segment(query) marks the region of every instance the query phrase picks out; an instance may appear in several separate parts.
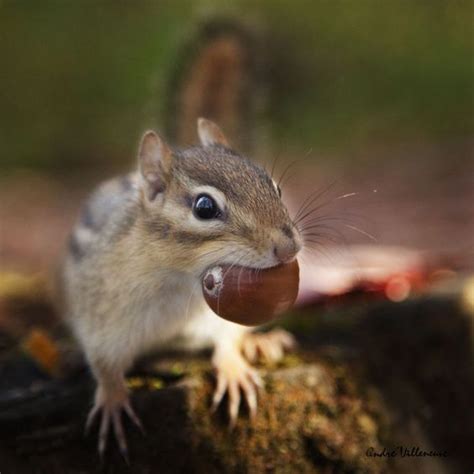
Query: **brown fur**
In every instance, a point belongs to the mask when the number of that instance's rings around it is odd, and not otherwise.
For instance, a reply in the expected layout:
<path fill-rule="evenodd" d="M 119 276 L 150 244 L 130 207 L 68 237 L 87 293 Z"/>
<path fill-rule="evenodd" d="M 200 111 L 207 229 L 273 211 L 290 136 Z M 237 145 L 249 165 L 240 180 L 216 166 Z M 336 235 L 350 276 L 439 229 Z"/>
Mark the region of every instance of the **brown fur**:
<path fill-rule="evenodd" d="M 185 341 L 186 347 L 215 346 L 213 361 L 221 377 L 234 384 L 245 383 L 248 400 L 255 411 L 253 387 L 244 377 L 258 377 L 242 358 L 238 347 L 246 328 L 221 319 L 207 306 L 200 290 L 202 273 L 211 266 L 220 263 L 237 264 L 262 268 L 278 264 L 282 254 L 292 258 L 299 249 L 298 235 L 293 231 L 293 224 L 273 182 L 264 170 L 228 148 L 218 144 L 172 152 L 159 136 L 149 130 L 144 136 L 139 152 L 139 172 L 102 184 L 87 203 L 70 240 L 69 254 L 64 263 L 61 284 L 67 317 L 84 350 L 98 383 L 96 395 L 96 409 L 117 410 L 127 402 L 123 374 L 138 355 L 156 346 L 170 344 L 178 339 Z M 202 220 L 195 216 L 193 209 L 196 198 L 204 189 L 221 207 L 221 214 L 214 219 Z M 200 134 L 205 143 L 226 143 L 225 137 L 215 124 L 200 120 Z M 233 397 L 231 418 L 235 418 L 238 401 Z"/>

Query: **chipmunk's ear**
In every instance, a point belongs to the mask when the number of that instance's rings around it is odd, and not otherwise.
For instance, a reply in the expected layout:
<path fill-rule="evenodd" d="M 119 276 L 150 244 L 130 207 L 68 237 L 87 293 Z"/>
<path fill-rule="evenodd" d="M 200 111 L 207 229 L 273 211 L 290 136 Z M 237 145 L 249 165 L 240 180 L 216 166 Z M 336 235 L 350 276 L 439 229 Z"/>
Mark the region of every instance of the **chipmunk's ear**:
<path fill-rule="evenodd" d="M 146 193 L 149 200 L 153 200 L 160 193 L 164 191 L 168 180 L 171 167 L 172 157 L 172 152 L 164 141 L 153 131 L 147 131 L 143 136 L 140 143 L 138 156 L 140 172 L 146 184 Z"/>
<path fill-rule="evenodd" d="M 213 122 L 209 120 L 203 118 L 199 118 L 197 122 L 198 126 L 198 133 L 201 144 L 205 147 L 215 145 L 222 145 L 228 147 L 229 144 L 225 136 L 219 127 Z"/>

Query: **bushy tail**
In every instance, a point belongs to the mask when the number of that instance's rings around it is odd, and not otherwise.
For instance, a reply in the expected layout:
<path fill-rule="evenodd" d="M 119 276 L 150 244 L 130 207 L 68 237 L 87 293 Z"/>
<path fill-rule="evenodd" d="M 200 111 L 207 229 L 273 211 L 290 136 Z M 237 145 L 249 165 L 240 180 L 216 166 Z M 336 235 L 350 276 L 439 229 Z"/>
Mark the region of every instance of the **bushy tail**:
<path fill-rule="evenodd" d="M 196 143 L 196 119 L 201 116 L 215 121 L 223 128 L 233 144 L 246 151 L 252 150 L 255 139 L 253 135 L 255 118 L 262 104 L 262 64 L 258 56 L 259 42 L 255 34 L 247 27 L 235 20 L 221 19 L 211 19 L 201 24 L 190 40 L 183 47 L 174 72 L 171 76 L 168 89 L 165 126 L 169 138 L 179 145 L 184 146 Z"/>

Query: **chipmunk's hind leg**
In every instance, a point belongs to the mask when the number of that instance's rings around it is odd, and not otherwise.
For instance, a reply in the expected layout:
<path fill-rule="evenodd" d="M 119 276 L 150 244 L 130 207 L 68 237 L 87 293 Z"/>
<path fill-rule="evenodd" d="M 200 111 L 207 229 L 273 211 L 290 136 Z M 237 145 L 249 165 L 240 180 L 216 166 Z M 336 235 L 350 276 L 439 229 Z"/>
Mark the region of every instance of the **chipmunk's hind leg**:
<path fill-rule="evenodd" d="M 285 351 L 292 350 L 296 345 L 295 338 L 287 331 L 280 329 L 276 329 L 265 333 L 255 333 L 249 332 L 244 335 L 242 342 L 242 352 L 249 362 L 255 362 L 258 358 L 262 358 L 264 361 L 272 363 L 278 362 L 284 355 Z"/>
<path fill-rule="evenodd" d="M 110 428 L 112 425 L 114 435 L 122 455 L 128 464 L 128 450 L 126 438 L 122 422 L 122 411 L 126 414 L 143 433 L 144 431 L 141 422 L 135 413 L 130 403 L 128 394 L 123 377 L 119 383 L 109 384 L 108 385 L 99 383 L 96 392 L 94 405 L 90 411 L 86 423 L 86 434 L 90 431 L 91 427 L 96 419 L 100 416 L 100 423 L 98 443 L 98 449 L 100 457 L 103 458 L 107 444 Z"/>

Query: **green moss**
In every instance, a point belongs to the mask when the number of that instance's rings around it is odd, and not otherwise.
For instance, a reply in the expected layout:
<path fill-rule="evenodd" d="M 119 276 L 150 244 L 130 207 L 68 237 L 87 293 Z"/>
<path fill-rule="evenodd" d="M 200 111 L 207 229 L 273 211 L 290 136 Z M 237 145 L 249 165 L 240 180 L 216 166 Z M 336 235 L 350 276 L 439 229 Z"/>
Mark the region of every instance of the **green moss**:
<path fill-rule="evenodd" d="M 292 368 L 267 373 L 265 394 L 261 398 L 257 419 L 251 424 L 241 415 L 234 430 L 230 432 L 227 427 L 224 406 L 220 414 L 210 417 L 208 412 L 212 386 L 209 382 L 204 382 L 193 398 L 193 424 L 198 430 L 198 450 L 211 449 L 213 456 L 205 456 L 200 467 L 212 472 L 222 466 L 229 472 L 264 472 L 269 469 L 278 472 L 319 472 L 319 468 L 331 472 L 359 472 L 378 473 L 387 465 L 385 460 L 367 459 L 365 453 L 368 446 L 381 447 L 378 432 L 382 430 L 372 412 L 382 412 L 385 406 L 371 402 L 369 411 L 364 392 L 357 388 L 361 385 L 368 387 L 367 381 L 360 379 L 362 373 L 345 363 L 334 364 L 331 360 L 312 364 L 300 364 Z M 347 380 L 341 385 L 341 377 Z"/>

